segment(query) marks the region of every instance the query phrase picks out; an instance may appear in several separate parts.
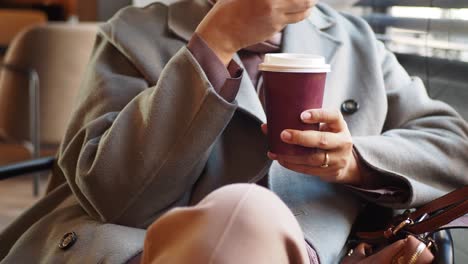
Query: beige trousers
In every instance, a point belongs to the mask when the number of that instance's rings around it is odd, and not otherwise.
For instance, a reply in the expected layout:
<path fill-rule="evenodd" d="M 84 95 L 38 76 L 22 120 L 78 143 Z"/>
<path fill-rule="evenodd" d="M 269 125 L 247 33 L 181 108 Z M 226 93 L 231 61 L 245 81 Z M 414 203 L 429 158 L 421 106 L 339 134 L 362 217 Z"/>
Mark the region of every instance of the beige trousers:
<path fill-rule="evenodd" d="M 242 264 L 279 264 L 294 263 L 301 264 L 310 263 L 303 234 L 297 221 L 289 209 L 275 194 L 264 188 L 251 184 L 237 184 L 224 187 L 215 191 L 209 195 L 197 205 L 193 207 L 177 208 L 170 211 L 163 216 L 148 229 L 144 247 L 142 263 L 149 264 L 169 263 L 174 264 L 182 263 L 199 264 L 227 264 L 231 263 Z"/>

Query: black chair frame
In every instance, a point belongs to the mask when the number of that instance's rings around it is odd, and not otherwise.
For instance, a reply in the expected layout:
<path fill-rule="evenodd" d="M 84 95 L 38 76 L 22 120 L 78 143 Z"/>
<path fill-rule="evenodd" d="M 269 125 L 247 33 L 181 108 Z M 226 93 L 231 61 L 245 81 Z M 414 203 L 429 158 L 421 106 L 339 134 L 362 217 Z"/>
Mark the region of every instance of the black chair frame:
<path fill-rule="evenodd" d="M 9 179 L 28 174 L 34 173 L 38 173 L 44 171 L 51 170 L 56 161 L 55 157 L 46 157 L 44 158 L 35 159 L 0 167 L 0 181 Z"/>

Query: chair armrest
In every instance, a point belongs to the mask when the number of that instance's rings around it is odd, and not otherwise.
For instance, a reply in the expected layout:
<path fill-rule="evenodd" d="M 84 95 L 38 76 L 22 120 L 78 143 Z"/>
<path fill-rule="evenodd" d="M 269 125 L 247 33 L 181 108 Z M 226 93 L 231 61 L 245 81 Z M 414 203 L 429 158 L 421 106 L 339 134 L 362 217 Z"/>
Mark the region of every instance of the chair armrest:
<path fill-rule="evenodd" d="M 31 173 L 49 170 L 52 168 L 56 160 L 55 157 L 44 157 L 46 158 L 35 159 L 0 167 L 0 181 L 19 176 Z"/>
<path fill-rule="evenodd" d="M 23 67 L 18 65 L 10 64 L 0 63 L 0 70 L 5 70 L 23 75 L 28 78 L 29 104 L 29 131 L 30 141 L 32 145 L 33 149 L 32 154 L 34 159 L 40 157 L 40 96 L 40 92 L 39 75 L 35 69 Z"/>
<path fill-rule="evenodd" d="M 0 68 L 5 70 L 18 73 L 27 76 L 28 80 L 29 102 L 29 127 L 30 141 L 33 147 L 32 152 L 32 157 L 37 160 L 40 156 L 40 115 L 39 117 L 40 109 L 40 92 L 39 75 L 35 69 L 27 68 L 21 66 L 10 64 L 0 63 Z M 39 193 L 39 177 L 37 174 L 34 178 L 33 192 L 36 197 Z M 0 181 L 2 179 L 0 173 Z M 13 176 L 5 177 L 10 178 Z"/>

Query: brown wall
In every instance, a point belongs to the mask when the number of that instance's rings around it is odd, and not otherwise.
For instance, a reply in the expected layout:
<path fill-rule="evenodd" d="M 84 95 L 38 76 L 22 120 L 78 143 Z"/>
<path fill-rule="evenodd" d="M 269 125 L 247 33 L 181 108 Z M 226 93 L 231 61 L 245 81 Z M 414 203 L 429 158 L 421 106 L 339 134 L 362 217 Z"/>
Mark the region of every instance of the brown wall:
<path fill-rule="evenodd" d="M 102 21 L 105 21 L 112 17 L 119 10 L 124 7 L 132 4 L 132 0 L 98 0 L 98 19 Z"/>
<path fill-rule="evenodd" d="M 131 5 L 132 0 L 77 0 L 78 17 L 80 21 L 106 21 L 111 17 L 120 9 L 128 5 Z"/>
<path fill-rule="evenodd" d="M 80 21 L 96 21 L 98 18 L 98 11 L 97 9 L 98 5 L 97 0 L 78 0 L 77 6 L 77 10 L 78 16 Z"/>

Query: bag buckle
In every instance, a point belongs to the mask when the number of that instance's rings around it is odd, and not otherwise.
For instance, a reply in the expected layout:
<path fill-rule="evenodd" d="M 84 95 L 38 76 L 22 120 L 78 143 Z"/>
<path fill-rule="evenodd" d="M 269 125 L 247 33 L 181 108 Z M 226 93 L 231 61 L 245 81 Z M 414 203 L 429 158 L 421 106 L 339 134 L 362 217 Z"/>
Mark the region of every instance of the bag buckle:
<path fill-rule="evenodd" d="M 414 222 L 412 219 L 408 218 L 407 219 L 403 221 L 395 227 L 391 227 L 385 232 L 385 236 L 388 238 L 392 236 L 396 236 L 402 229 L 406 227 L 414 224 Z"/>
<path fill-rule="evenodd" d="M 394 228 L 392 230 L 392 234 L 395 235 L 401 231 L 401 230 L 407 226 L 415 224 L 414 223 L 414 221 L 412 219 L 408 218 L 402 222 Z"/>

